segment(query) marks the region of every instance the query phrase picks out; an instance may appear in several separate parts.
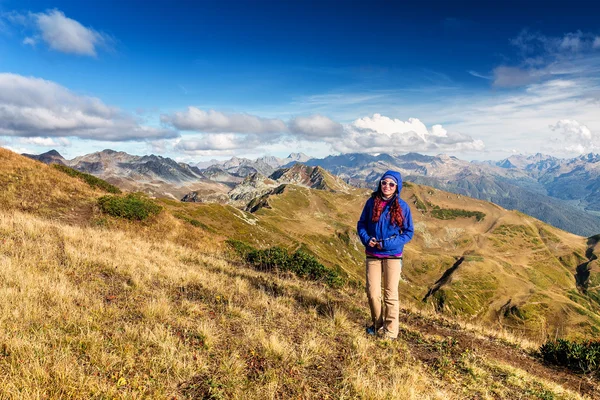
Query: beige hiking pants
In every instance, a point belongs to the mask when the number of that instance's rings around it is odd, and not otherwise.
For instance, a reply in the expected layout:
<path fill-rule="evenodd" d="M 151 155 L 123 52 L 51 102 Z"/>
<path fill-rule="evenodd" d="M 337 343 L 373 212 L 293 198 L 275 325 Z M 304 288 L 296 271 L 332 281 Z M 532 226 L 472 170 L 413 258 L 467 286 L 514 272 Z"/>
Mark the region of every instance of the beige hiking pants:
<path fill-rule="evenodd" d="M 366 290 L 373 323 L 376 329 L 383 327 L 386 331 L 388 336 L 395 338 L 398 336 L 399 328 L 399 297 L 398 290 L 402 267 L 402 259 L 386 259 L 366 258 Z M 382 282 L 384 287 L 383 304 L 382 301 Z"/>

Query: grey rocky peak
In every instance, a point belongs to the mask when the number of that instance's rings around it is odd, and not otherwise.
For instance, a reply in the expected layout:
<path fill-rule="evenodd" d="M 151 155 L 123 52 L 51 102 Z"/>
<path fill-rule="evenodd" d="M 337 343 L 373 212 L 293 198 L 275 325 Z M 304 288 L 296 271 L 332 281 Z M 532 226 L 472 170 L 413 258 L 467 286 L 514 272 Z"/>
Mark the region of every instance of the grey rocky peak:
<path fill-rule="evenodd" d="M 234 205 L 243 207 L 250 201 L 257 197 L 261 196 L 278 186 L 280 183 L 257 172 L 244 177 L 246 178 L 238 185 L 231 190 L 228 194 L 232 204 Z"/>
<path fill-rule="evenodd" d="M 303 163 L 311 159 L 312 157 L 306 155 L 306 154 L 300 152 L 298 153 L 290 153 L 286 159 L 284 159 L 285 162 L 279 165 L 281 166 L 285 165 L 290 162 L 294 162 L 292 161 Z"/>
<path fill-rule="evenodd" d="M 22 155 L 35 160 L 42 162 L 46 164 L 57 164 L 66 165 L 67 161 L 57 150 L 54 149 L 47 152 L 38 155 L 26 154 L 22 154 Z"/>
<path fill-rule="evenodd" d="M 283 163 L 283 159 L 273 156 L 265 156 L 260 158 L 259 158 L 255 161 L 258 162 L 256 163 L 261 162 L 273 168 L 277 168 L 284 164 Z"/>
<path fill-rule="evenodd" d="M 212 165 L 206 168 L 218 167 L 227 173 L 237 177 L 244 177 L 257 172 L 263 175 L 268 176 L 278 169 L 291 163 L 311 158 L 301 153 L 293 153 L 287 158 L 281 158 L 273 156 L 264 156 L 253 160 L 245 158 L 233 157 L 226 161 Z M 223 177 L 225 181 L 230 182 L 232 179 Z"/>
<path fill-rule="evenodd" d="M 197 162 L 195 165 L 196 167 L 200 169 L 204 169 L 220 163 L 220 161 L 215 159 L 211 159 L 210 161 L 205 161 Z"/>
<path fill-rule="evenodd" d="M 321 167 L 317 166 L 314 167 L 299 163 L 295 163 L 292 167 L 280 169 L 273 173 L 270 178 L 280 183 L 294 184 L 311 188 L 336 192 L 346 192 L 351 188 L 342 179 L 332 174 Z"/>

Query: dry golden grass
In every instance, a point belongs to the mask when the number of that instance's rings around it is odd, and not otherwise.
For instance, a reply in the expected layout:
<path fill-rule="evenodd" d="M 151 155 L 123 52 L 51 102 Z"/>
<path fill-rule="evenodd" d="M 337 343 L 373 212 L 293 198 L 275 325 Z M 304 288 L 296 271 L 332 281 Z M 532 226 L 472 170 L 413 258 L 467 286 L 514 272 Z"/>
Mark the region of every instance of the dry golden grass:
<path fill-rule="evenodd" d="M 34 161 L 0 147 L 0 209 L 16 209 L 62 220 L 85 219 L 92 213 L 94 198 L 102 193 L 91 188 L 81 180 L 75 179 L 43 163 Z"/>
<path fill-rule="evenodd" d="M 362 291 L 349 288 L 339 291 L 291 277 L 265 274 L 229 262 L 223 254 L 213 252 L 207 237 L 193 247 L 176 243 L 178 235 L 172 232 L 161 240 L 142 232 L 66 225 L 14 211 L 0 214 L 0 399 L 74 398 L 192 398 L 285 399 L 289 398 L 390 399 L 460 399 L 467 392 L 484 393 L 483 387 L 495 379 L 491 371 L 500 368 L 473 354 L 471 362 L 476 379 L 471 383 L 453 369 L 443 374 L 439 365 L 420 359 L 409 336 L 392 343 L 364 336 L 367 309 Z M 510 376 L 517 383 L 495 390 L 510 396 L 518 390 L 528 394 L 533 384 L 561 398 L 579 398 L 576 394 L 520 371 Z M 421 341 L 436 343 L 442 339 L 424 334 Z"/>

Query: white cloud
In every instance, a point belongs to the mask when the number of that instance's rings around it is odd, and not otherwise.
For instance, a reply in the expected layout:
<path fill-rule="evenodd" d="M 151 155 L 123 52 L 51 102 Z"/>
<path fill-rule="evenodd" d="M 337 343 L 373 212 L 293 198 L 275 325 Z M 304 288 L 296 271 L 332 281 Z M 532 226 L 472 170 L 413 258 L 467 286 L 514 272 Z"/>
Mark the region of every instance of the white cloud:
<path fill-rule="evenodd" d="M 478 73 L 477 71 L 471 70 L 466 71 L 471 75 L 475 77 L 476 77 L 488 80 L 492 80 L 493 78 L 493 76 L 490 76 Z"/>
<path fill-rule="evenodd" d="M 493 80 L 493 85 L 497 87 L 519 87 L 524 86 L 535 81 L 535 76 L 532 71 L 514 67 L 500 66 L 495 68 L 493 72 L 494 77 Z"/>
<path fill-rule="evenodd" d="M 570 55 L 577 53 L 587 52 L 595 48 L 597 36 L 593 34 L 580 31 L 566 33 L 562 36 L 547 36 L 540 33 L 524 30 L 515 38 L 511 40 L 511 43 L 521 50 L 523 54 L 544 53 L 551 56 Z"/>
<path fill-rule="evenodd" d="M 411 118 L 407 121 L 387 117 L 377 113 L 366 117 L 357 119 L 350 124 L 343 125 L 319 114 L 293 118 L 287 124 L 280 120 L 267 119 L 245 114 L 226 114 L 215 111 L 206 112 L 190 106 L 186 112 L 160 117 L 164 123 L 170 123 L 180 129 L 190 130 L 194 128 L 203 134 L 194 136 L 186 135 L 174 147 L 175 151 L 182 152 L 189 155 L 222 155 L 240 151 L 249 152 L 281 145 L 285 142 L 319 143 L 339 152 L 396 152 L 419 151 L 427 152 L 454 151 L 478 151 L 484 149 L 482 140 L 474 140 L 468 135 L 448 131 L 441 125 L 437 124 L 428 129 L 419 119 Z M 269 132 L 272 126 L 277 126 L 279 134 Z M 252 123 L 241 124 L 242 119 L 248 119 Z"/>
<path fill-rule="evenodd" d="M 246 152 L 250 152 L 257 147 L 262 144 L 254 135 L 242 135 L 231 133 L 219 133 L 217 134 L 207 134 L 183 139 L 174 146 L 175 151 L 188 155 L 203 156 L 234 155 L 237 151 L 242 150 Z"/>
<path fill-rule="evenodd" d="M 561 142 L 566 144 L 565 150 L 572 152 L 585 153 L 600 150 L 600 133 L 594 133 L 586 126 L 575 120 L 565 119 L 559 121 L 555 124 L 549 127 L 554 131 L 558 131 L 563 137 Z"/>
<path fill-rule="evenodd" d="M 575 73 L 571 79 L 556 79 L 529 85 L 524 89 L 488 94 L 483 93 L 476 95 L 466 93 L 445 101 L 441 104 L 433 105 L 422 104 L 413 108 L 412 112 L 420 112 L 430 120 L 445 121 L 444 128 L 451 132 L 460 132 L 485 142 L 485 157 L 490 158 L 506 157 L 507 149 L 519 148 L 521 152 L 532 151 L 541 151 L 559 156 L 567 156 L 564 143 L 552 143 L 551 138 L 556 135 L 548 128 L 561 119 L 583 121 L 592 132 L 600 132 L 600 115 L 598 111 L 600 92 L 600 79 L 596 77 L 579 77 L 575 79 Z"/>
<path fill-rule="evenodd" d="M 99 47 L 108 47 L 113 40 L 107 35 L 97 31 L 90 27 L 86 27 L 79 22 L 66 16 L 62 11 L 55 9 L 40 13 L 36 13 L 20 14 L 16 12 L 6 13 L 2 15 L 10 24 L 19 26 L 30 34 L 22 40 L 25 45 L 35 45 L 39 40 L 43 40 L 51 49 L 65 53 L 76 54 L 95 57 Z"/>
<path fill-rule="evenodd" d="M 276 119 L 268 119 L 246 114 L 233 113 L 227 114 L 213 110 L 206 111 L 193 107 L 189 107 L 185 112 L 177 112 L 171 115 L 161 115 L 161 122 L 173 125 L 176 129 L 192 131 L 212 133 L 242 133 L 265 134 L 279 134 L 287 131 L 287 126 L 282 120 Z"/>
<path fill-rule="evenodd" d="M 311 140 L 324 140 L 341 136 L 344 132 L 343 126 L 327 117 L 320 115 L 301 116 L 293 118 L 287 122 L 280 119 L 265 118 L 243 113 L 225 113 L 214 110 L 205 111 L 195 107 L 188 107 L 185 111 L 161 115 L 161 122 L 181 130 L 201 132 L 203 135 L 181 141 L 177 146 L 178 150 L 191 152 L 226 151 L 238 149 L 252 149 L 275 143 L 285 138 L 293 138 Z"/>
<path fill-rule="evenodd" d="M 29 137 L 25 138 L 20 138 L 19 143 L 39 146 L 48 147 L 64 147 L 70 145 L 70 141 L 65 138 L 60 138 L 38 137 Z"/>
<path fill-rule="evenodd" d="M 493 70 L 493 86 L 498 87 L 522 87 L 532 83 L 554 78 L 558 75 L 566 75 L 576 72 L 582 72 L 576 70 L 582 67 L 598 66 L 595 49 L 600 48 L 600 38 L 591 33 L 585 33 L 580 31 L 567 33 L 561 36 L 548 36 L 538 33 L 534 33 L 524 30 L 510 42 L 520 50 L 522 58 L 520 65 L 514 66 L 499 66 Z"/>
<path fill-rule="evenodd" d="M 23 44 L 33 46 L 35 46 L 37 42 L 36 41 L 34 38 L 30 37 L 26 37 L 23 41 Z"/>
<path fill-rule="evenodd" d="M 178 149 L 190 152 L 212 150 L 232 150 L 247 147 L 241 144 L 246 139 L 234 134 L 212 134 L 208 135 L 205 135 L 199 138 L 183 140 L 177 144 L 176 149 Z"/>
<path fill-rule="evenodd" d="M 33 154 L 36 153 L 28 148 L 22 147 L 17 147 L 9 145 L 3 145 L 2 147 L 11 151 L 18 154 Z"/>
<path fill-rule="evenodd" d="M 304 138 L 317 139 L 322 139 L 328 137 L 339 137 L 343 132 L 343 126 L 340 124 L 324 116 L 318 114 L 305 117 L 297 117 L 290 120 L 288 124 L 290 131 Z"/>
<path fill-rule="evenodd" d="M 265 140 L 257 135 L 247 134 L 225 133 L 210 133 L 194 136 L 190 136 L 183 138 L 174 145 L 174 150 L 178 152 L 182 152 L 188 155 L 204 156 L 208 155 L 212 156 L 221 155 L 232 155 L 239 151 L 251 152 L 258 148 L 264 147 L 274 141 Z"/>
<path fill-rule="evenodd" d="M 67 17 L 60 10 L 52 10 L 45 13 L 33 14 L 35 21 L 43 39 L 52 49 L 66 53 L 71 53 L 92 56 L 96 56 L 96 48 L 103 45 L 108 41 L 106 36 L 90 28 L 85 27 L 77 21 Z"/>
<path fill-rule="evenodd" d="M 72 136 L 86 139 L 118 141 L 156 139 L 177 137 L 178 133 L 172 130 L 141 126 L 134 117 L 116 108 L 107 105 L 97 98 L 77 95 L 64 87 L 48 80 L 8 73 L 0 73 L 0 135 L 27 137 L 65 137 Z"/>
<path fill-rule="evenodd" d="M 329 142 L 333 149 L 340 152 L 398 153 L 412 151 L 430 152 L 451 151 L 480 151 L 484 149 L 484 143 L 480 140 L 473 140 L 470 136 L 456 133 L 450 133 L 440 125 L 435 125 L 428 129 L 418 118 L 411 118 L 407 121 L 391 118 L 375 113 L 372 117 L 361 118 L 346 126 L 344 137 L 339 140 Z"/>

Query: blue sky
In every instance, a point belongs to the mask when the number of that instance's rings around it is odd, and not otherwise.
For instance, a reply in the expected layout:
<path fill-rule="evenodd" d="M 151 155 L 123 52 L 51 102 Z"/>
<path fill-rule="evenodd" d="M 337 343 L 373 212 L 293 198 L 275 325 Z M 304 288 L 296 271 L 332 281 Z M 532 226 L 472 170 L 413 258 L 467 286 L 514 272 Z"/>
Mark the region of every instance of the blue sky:
<path fill-rule="evenodd" d="M 499 159 L 515 153 L 545 153 L 564 157 L 600 150 L 600 4 L 592 1 L 469 2 L 317 1 L 54 1 L 0 0 L 0 145 L 21 152 L 39 153 L 55 148 L 68 158 L 107 148 L 138 154 L 154 153 L 188 162 L 235 156 L 285 155 L 298 150 L 317 157 L 348 152 L 397 153 L 416 151 L 429 154 L 448 153 L 467 159 Z"/>

